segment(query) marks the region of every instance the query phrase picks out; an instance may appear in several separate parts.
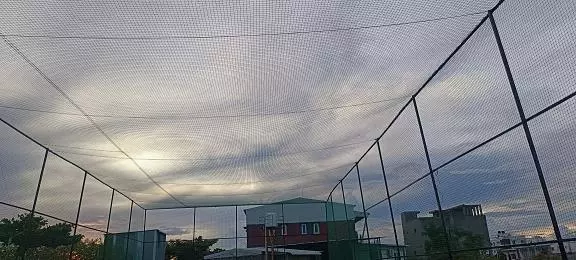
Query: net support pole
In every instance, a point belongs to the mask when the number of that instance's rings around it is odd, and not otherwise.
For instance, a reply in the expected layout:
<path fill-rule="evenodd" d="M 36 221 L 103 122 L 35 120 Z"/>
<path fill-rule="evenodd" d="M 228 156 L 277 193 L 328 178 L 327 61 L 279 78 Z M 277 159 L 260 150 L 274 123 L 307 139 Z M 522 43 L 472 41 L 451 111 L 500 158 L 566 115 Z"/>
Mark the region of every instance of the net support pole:
<path fill-rule="evenodd" d="M 488 14 L 493 33 L 495 38 L 502 61 L 515 102 L 526 138 L 537 173 L 548 211 L 550 216 L 556 239 L 558 243 L 560 253 L 563 260 L 568 260 L 565 248 L 551 200 L 541 165 L 526 118 L 524 111 L 510 67 L 496 23 L 492 9 Z"/>
<path fill-rule="evenodd" d="M 382 154 L 381 150 L 380 139 L 377 139 L 376 141 L 382 172 L 383 177 L 385 186 L 386 194 L 386 198 L 388 202 L 389 210 L 392 224 L 393 228 L 395 242 L 397 254 L 398 259 L 400 259 L 401 254 L 400 253 L 400 249 L 398 239 L 397 230 L 395 225 L 395 221 L 389 190 L 389 186 L 387 180 Z"/>
<path fill-rule="evenodd" d="M 36 210 L 37 202 L 40 189 L 46 164 L 49 151 L 48 149 L 45 149 L 45 151 L 42 164 L 38 182 L 34 198 L 33 205 L 31 212 L 31 216 L 33 216 Z"/>
<path fill-rule="evenodd" d="M 115 194 L 115 189 L 112 189 L 112 193 L 109 206 L 109 210 L 107 220 L 106 231 L 106 235 L 109 233 L 110 223 L 112 211 L 114 198 Z M 105 237 L 104 242 L 103 255 L 103 259 L 106 259 L 106 246 L 107 248 L 106 241 L 106 236 Z"/>
<path fill-rule="evenodd" d="M 114 198 L 115 194 L 115 190 L 113 189 L 112 188 L 112 193 L 109 206 L 108 218 L 107 219 L 106 234 L 108 234 L 109 233 L 110 223 L 112 211 Z"/>
<path fill-rule="evenodd" d="M 284 230 L 284 226 L 286 225 L 285 218 L 284 203 L 281 204 L 282 216 L 282 230 L 281 234 L 283 234 L 283 247 L 284 259 L 286 259 L 286 254 L 287 240 L 286 240 L 288 235 L 286 231 L 286 233 L 282 233 Z M 286 230 L 287 232 L 287 227 Z"/>
<path fill-rule="evenodd" d="M 145 258 L 145 254 L 146 240 L 146 231 L 147 213 L 147 209 L 144 209 L 144 219 L 143 228 L 142 245 L 142 260 L 146 259 Z"/>
<path fill-rule="evenodd" d="M 347 207 L 343 184 L 341 179 L 339 182 L 341 188 L 343 200 L 345 216 L 345 224 L 348 236 L 349 237 L 345 240 L 347 244 L 351 244 L 352 248 L 353 259 L 357 260 L 356 259 L 356 251 L 355 253 L 357 240 L 355 237 L 353 240 L 351 238 L 350 225 L 348 217 Z M 355 216 L 353 216 L 352 223 L 353 228 L 355 225 Z M 352 214 L 354 213 L 353 211 Z"/>
<path fill-rule="evenodd" d="M 368 228 L 367 220 L 367 216 L 364 198 L 363 193 L 362 183 L 360 175 L 359 167 L 357 162 L 355 165 L 356 169 L 359 186 L 360 193 L 362 206 L 363 210 L 364 220 L 364 227 L 366 230 L 367 239 L 369 246 L 370 244 L 370 236 Z"/>
<path fill-rule="evenodd" d="M 238 259 L 238 206 L 235 206 L 235 259 Z"/>
<path fill-rule="evenodd" d="M 84 171 L 84 175 L 82 184 L 80 197 L 79 201 L 78 206 L 76 217 L 74 225 L 73 235 L 75 235 L 77 234 L 77 230 L 80 212 L 81 211 L 82 203 L 85 187 L 86 180 L 87 176 L 88 175 L 86 171 Z M 74 247 L 76 245 L 72 244 L 70 248 L 69 257 L 70 260 L 72 259 Z"/>
<path fill-rule="evenodd" d="M 439 196 L 439 194 L 431 162 L 426 140 L 424 133 L 422 124 L 418 108 L 416 101 L 416 96 L 412 96 L 412 102 L 414 107 L 415 113 L 417 120 L 422 143 L 426 158 L 430 176 L 433 188 L 439 215 L 444 233 L 446 243 L 446 247 L 449 259 L 452 260 L 453 258 L 451 250 L 450 242 L 450 238 L 448 234 L 448 230 L 446 224 Z"/>
<path fill-rule="evenodd" d="M 134 202 L 132 200 L 131 202 L 130 211 L 129 215 L 128 228 L 128 233 L 127 231 L 126 236 L 125 255 L 125 259 L 128 259 L 128 249 L 129 249 L 131 225 L 132 215 Z"/>

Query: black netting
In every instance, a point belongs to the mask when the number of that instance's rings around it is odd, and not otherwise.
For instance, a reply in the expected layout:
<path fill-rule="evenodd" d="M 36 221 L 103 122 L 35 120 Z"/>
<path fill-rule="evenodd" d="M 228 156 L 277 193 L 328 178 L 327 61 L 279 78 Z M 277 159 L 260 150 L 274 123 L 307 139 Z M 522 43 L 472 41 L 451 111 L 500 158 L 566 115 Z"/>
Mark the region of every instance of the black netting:
<path fill-rule="evenodd" d="M 0 202 L 6 203 L 30 209 L 33 208 L 34 200 L 42 166 L 45 150 L 35 144 L 4 124 L 0 125 L 0 143 Z"/>
<path fill-rule="evenodd" d="M 106 231 L 108 218 L 110 207 L 110 202 L 112 198 L 112 190 L 101 182 L 90 176 L 87 176 L 86 180 L 78 222 L 81 225 L 96 229 L 102 231 Z"/>
<path fill-rule="evenodd" d="M 120 194 L 115 193 L 113 197 L 112 206 L 110 212 L 108 227 L 107 232 L 112 233 L 124 233 L 129 231 L 131 206 L 132 202 L 124 196 Z"/>
<path fill-rule="evenodd" d="M 70 163 L 50 153 L 47 158 L 45 167 L 38 195 L 36 211 L 56 217 L 69 222 L 75 223 L 79 205 L 84 175 L 83 171 Z"/>
<path fill-rule="evenodd" d="M 280 256 L 298 248 L 319 251 L 323 260 L 399 259 L 398 254 L 414 259 L 440 260 L 489 259 L 566 259 L 576 247 L 576 217 L 574 213 L 574 95 L 576 5 L 570 0 L 527 3 L 519 0 L 346 2 L 239 1 L 160 2 L 0 2 L 0 258 L 70 259 L 138 259 L 179 239 L 185 243 L 200 243 L 199 237 L 214 242 L 196 258 L 221 251 L 231 257 L 246 248 L 274 247 Z M 38 244 L 25 249 L 9 223 L 29 215 L 47 220 L 45 225 L 66 225 L 83 239 L 50 247 Z M 278 226 L 265 228 L 266 217 L 277 216 Z M 155 244 L 156 230 L 168 235 Z"/>

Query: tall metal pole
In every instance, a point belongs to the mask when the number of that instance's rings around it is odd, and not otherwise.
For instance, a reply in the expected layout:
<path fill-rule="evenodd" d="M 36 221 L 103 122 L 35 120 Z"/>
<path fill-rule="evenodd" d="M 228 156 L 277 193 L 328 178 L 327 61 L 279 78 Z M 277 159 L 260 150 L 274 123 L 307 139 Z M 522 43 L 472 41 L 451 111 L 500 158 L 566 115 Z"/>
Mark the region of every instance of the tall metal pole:
<path fill-rule="evenodd" d="M 115 190 L 113 188 L 112 190 L 112 194 L 110 202 L 108 215 L 106 231 L 107 235 L 109 232 L 110 222 L 112 211 L 114 198 L 115 194 Z"/>
<path fill-rule="evenodd" d="M 355 166 L 356 166 L 356 170 L 359 184 L 359 188 L 360 192 L 362 205 L 363 209 L 364 221 L 364 225 L 366 230 L 366 234 L 368 239 L 368 243 L 370 244 L 370 236 L 368 228 L 367 220 L 367 216 L 364 199 L 362 185 L 358 163 L 358 161 Z"/>
<path fill-rule="evenodd" d="M 238 206 L 235 206 L 235 259 L 239 258 L 238 257 Z"/>
<path fill-rule="evenodd" d="M 193 239 L 197 238 L 196 237 L 195 235 L 196 227 L 196 207 L 194 207 L 193 214 Z"/>
<path fill-rule="evenodd" d="M 128 227 L 128 231 L 126 234 L 126 238 L 125 255 L 125 259 L 128 259 L 128 251 L 130 240 L 129 242 L 130 238 L 131 224 L 132 214 L 134 202 L 132 200 L 131 202 L 129 218 Z"/>
<path fill-rule="evenodd" d="M 75 235 L 77 234 L 77 230 L 79 218 L 80 213 L 82 204 L 83 197 L 87 175 L 88 175 L 86 171 L 85 170 L 82 184 L 80 197 L 78 205 L 77 213 L 75 221 L 73 235 Z M 72 259 L 72 256 L 74 248 L 75 245 L 73 243 L 70 248 L 69 257 L 70 260 Z"/>
<path fill-rule="evenodd" d="M 504 48 L 495 20 L 493 16 L 493 11 L 491 10 L 488 14 L 492 29 L 498 48 L 504 67 L 515 102 L 531 154 L 537 173 L 541 187 L 549 213 L 554 231 L 557 242 L 558 240 L 559 250 L 563 260 L 567 260 L 568 259 L 554 209 L 551 200 L 545 179 L 543 172 L 535 146 L 533 140 L 520 99 Z"/>
<path fill-rule="evenodd" d="M 148 210 L 144 209 L 144 222 L 143 227 L 142 250 L 142 260 L 145 258 L 146 239 L 146 229 L 147 215 L 147 211 Z"/>
<path fill-rule="evenodd" d="M 350 227 L 347 210 L 347 206 L 345 196 L 343 184 L 341 179 L 339 182 L 340 183 L 343 199 L 345 216 L 346 220 L 345 221 L 348 237 L 348 239 L 344 241 L 346 241 L 346 242 L 351 244 L 352 246 L 353 259 L 356 259 L 356 251 L 355 253 L 356 248 L 357 238 L 356 238 L 350 243 L 350 238 L 351 236 L 350 231 Z M 354 228 L 355 226 L 355 217 L 353 216 L 352 224 Z M 354 213 L 353 211 L 352 214 Z"/>
<path fill-rule="evenodd" d="M 287 240 L 286 240 L 288 236 L 288 230 L 286 226 L 286 232 L 283 236 L 283 247 L 284 259 L 286 259 L 286 252 Z M 284 207 L 284 203 L 281 203 L 282 217 L 282 231 L 284 230 L 284 226 L 286 225 L 285 219 L 286 221 Z"/>
<path fill-rule="evenodd" d="M 37 186 L 33 203 L 33 206 L 31 212 L 31 216 L 33 216 L 35 212 L 37 204 L 38 197 L 42 181 L 45 168 L 49 151 L 48 149 L 45 149 L 45 153 L 43 159 L 43 161 Z"/>
<path fill-rule="evenodd" d="M 416 96 L 412 96 L 412 102 L 414 106 L 416 116 L 421 137 L 423 146 L 425 153 L 431 179 L 434 191 L 436 201 L 439 212 L 439 216 L 441 220 L 441 224 L 445 235 L 446 246 L 449 259 L 451 260 L 453 259 L 450 244 L 448 232 L 446 225 L 446 221 L 443 215 L 443 212 L 440 200 L 437 186 L 430 158 L 424 133 L 418 108 L 416 102 Z"/>
<path fill-rule="evenodd" d="M 109 234 L 110 222 L 112 212 L 113 204 L 114 199 L 115 191 L 116 190 L 112 189 L 112 193 L 110 201 L 109 210 L 108 214 L 106 230 L 106 234 L 107 236 Z M 103 255 L 103 259 L 106 259 L 106 250 L 107 246 L 106 241 L 106 236 L 105 237 L 104 242 Z"/>
<path fill-rule="evenodd" d="M 388 203 L 391 219 L 393 227 L 395 241 L 397 252 L 397 256 L 400 257 L 400 250 L 395 222 L 394 214 L 389 191 L 389 186 L 387 180 L 381 149 L 380 143 L 380 139 L 376 140 L 378 152 L 380 160 L 381 167 L 384 181 L 386 193 L 386 196 Z"/>

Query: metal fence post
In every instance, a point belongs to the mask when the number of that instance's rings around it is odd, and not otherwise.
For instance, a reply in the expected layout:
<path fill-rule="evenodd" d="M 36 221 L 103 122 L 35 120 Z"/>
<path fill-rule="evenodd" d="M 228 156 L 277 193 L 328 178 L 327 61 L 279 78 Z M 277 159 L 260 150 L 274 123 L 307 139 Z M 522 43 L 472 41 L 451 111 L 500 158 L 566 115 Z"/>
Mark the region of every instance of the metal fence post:
<path fill-rule="evenodd" d="M 551 200 L 545 179 L 543 172 L 535 146 L 533 140 L 520 99 L 504 48 L 495 20 L 493 16 L 493 11 L 491 10 L 488 14 L 491 26 L 498 48 L 504 67 L 515 102 L 526 138 L 537 173 L 548 211 L 550 216 L 556 239 L 558 243 L 560 252 L 563 260 L 568 260 L 565 248 Z"/>
<path fill-rule="evenodd" d="M 125 255 L 125 259 L 128 259 L 128 251 L 130 240 L 129 242 L 130 238 L 131 224 L 132 214 L 134 202 L 131 199 L 131 203 L 129 216 L 128 231 L 126 234 L 126 238 Z"/>
<path fill-rule="evenodd" d="M 398 259 L 400 259 L 400 249 L 398 240 L 397 231 L 395 224 L 395 220 L 389 190 L 389 186 L 388 184 L 383 161 L 380 143 L 379 144 L 380 139 L 377 139 L 376 142 L 382 171 L 385 187 L 386 193 L 386 197 L 388 201 L 389 210 L 390 212 L 391 220 L 393 227 L 395 242 L 397 248 L 396 248 Z"/>
<path fill-rule="evenodd" d="M 106 234 L 109 234 L 110 221 L 112 212 L 113 204 L 114 199 L 115 191 L 116 190 L 112 189 L 112 193 L 110 201 L 109 210 L 108 214 L 106 230 Z M 103 259 L 106 259 L 106 235 L 104 241 L 104 246 L 102 254 L 103 254 Z"/>
<path fill-rule="evenodd" d="M 74 226 L 73 235 L 75 235 L 77 234 L 77 230 L 79 218 L 80 213 L 82 204 L 83 197 L 85 186 L 87 176 L 87 172 L 85 171 L 84 170 L 84 174 L 81 191 L 80 198 L 78 205 L 77 213 Z M 72 256 L 74 248 L 74 244 L 72 244 L 70 250 L 69 255 L 69 259 L 72 259 Z"/>
<path fill-rule="evenodd" d="M 361 198 L 362 205 L 364 218 L 364 224 L 366 231 L 366 233 L 368 240 L 367 239 L 369 246 L 370 244 L 370 236 L 368 228 L 367 220 L 367 216 L 364 199 L 362 185 L 358 163 L 360 162 L 357 162 L 355 166 L 356 166 L 356 170 L 358 179 L 359 187 Z"/>
<path fill-rule="evenodd" d="M 145 258 L 145 254 L 146 240 L 146 231 L 147 213 L 147 209 L 144 209 L 144 219 L 143 230 L 142 253 L 142 260 Z"/>
<path fill-rule="evenodd" d="M 433 170 L 427 145 L 419 112 L 416 102 L 416 96 L 413 96 L 412 99 L 420 133 L 421 138 L 426 157 L 428 167 L 430 176 L 434 191 L 434 193 L 438 209 L 440 220 L 441 218 L 441 224 L 444 231 L 446 242 L 446 246 L 449 259 L 451 260 L 453 259 L 451 249 L 450 242 L 450 238 L 448 234 L 448 230 L 446 226 L 446 221 L 444 217 L 442 208 L 439 196 L 437 185 L 435 179 Z"/>
<path fill-rule="evenodd" d="M 192 243 L 194 243 L 194 239 L 196 239 L 196 207 L 194 207 L 194 213 L 192 219 Z"/>
<path fill-rule="evenodd" d="M 45 149 L 45 153 L 43 158 L 43 162 L 41 168 L 40 174 L 35 195 L 31 212 L 31 216 L 33 216 L 35 212 L 37 203 L 37 201 L 41 185 L 46 164 L 49 151 L 48 149 Z"/>
<path fill-rule="evenodd" d="M 107 221 L 106 234 L 110 233 L 109 232 L 110 222 L 112 211 L 114 198 L 115 194 L 115 190 L 113 189 L 112 188 L 112 193 L 110 203 L 108 217 Z"/>
<path fill-rule="evenodd" d="M 284 259 L 286 259 L 286 253 L 287 239 L 286 241 L 288 234 L 286 233 L 282 236 L 283 238 L 283 247 Z M 286 225 L 285 219 L 284 204 L 285 203 L 281 203 L 282 217 L 282 232 L 284 229 L 284 225 Z"/>
<path fill-rule="evenodd" d="M 351 237 L 350 230 L 350 225 L 348 217 L 346 200 L 345 197 L 344 189 L 343 184 L 341 179 L 339 183 L 341 187 L 342 194 L 344 207 L 345 217 L 346 230 L 347 230 L 348 237 L 345 241 L 350 244 L 352 245 L 353 260 L 354 259 L 356 259 L 356 251 L 355 253 L 356 248 L 357 238 L 355 238 L 352 240 L 349 238 Z M 355 216 L 352 221 L 353 221 L 352 225 L 353 225 L 355 231 Z M 352 214 L 354 213 L 353 211 Z"/>
<path fill-rule="evenodd" d="M 236 204 L 235 209 L 235 259 L 239 258 L 238 257 L 238 207 Z"/>

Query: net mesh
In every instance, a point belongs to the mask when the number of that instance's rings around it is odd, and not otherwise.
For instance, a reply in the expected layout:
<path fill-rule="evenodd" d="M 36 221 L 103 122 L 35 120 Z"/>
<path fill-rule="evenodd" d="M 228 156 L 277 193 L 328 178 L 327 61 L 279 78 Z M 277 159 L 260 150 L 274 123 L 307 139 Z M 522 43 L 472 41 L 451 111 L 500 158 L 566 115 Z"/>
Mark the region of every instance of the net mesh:
<path fill-rule="evenodd" d="M 509 249 L 530 248 L 530 257 L 551 258 L 570 255 L 576 243 L 576 216 L 574 212 L 574 93 L 576 4 L 568 0 L 527 3 L 519 0 L 345 1 L 183 1 L 143 2 L 128 0 L 116 2 L 1 2 L 0 9 L 0 214 L 4 224 L 27 214 L 44 218 L 49 226 L 64 222 L 85 238 L 52 251 L 40 246 L 25 251 L 28 257 L 47 258 L 50 254 L 91 259 L 100 257 L 137 258 L 144 254 L 141 230 L 164 232 L 159 249 L 179 238 L 185 243 L 198 243 L 201 237 L 213 243 L 197 256 L 238 248 L 257 247 L 266 242 L 285 254 L 289 248 L 321 251 L 323 259 L 387 259 L 407 255 L 411 259 L 482 259 L 511 258 Z M 15 258 L 12 232 L 0 231 L 1 258 Z M 267 211 L 277 211 L 279 225 L 267 236 L 263 224 Z M 102 245 L 105 233 L 108 240 L 117 235 L 115 244 Z"/>
<path fill-rule="evenodd" d="M 189 3 L 171 1 L 155 4 L 128 1 L 116 3 L 3 3 L 0 21 L 4 43 L 1 47 L 3 79 L 1 84 L 0 117 L 77 164 L 147 208 L 208 205 L 268 203 L 303 195 L 314 198 L 326 198 L 331 183 L 336 180 L 335 166 L 352 164 L 417 89 L 496 2 L 492 1 L 462 1 L 452 4 L 441 1 L 407 1 L 352 3 L 342 1 L 327 3 L 310 3 L 302 1 L 213 3 L 204 1 Z M 307 182 L 312 173 L 318 173 L 312 182 Z"/>

